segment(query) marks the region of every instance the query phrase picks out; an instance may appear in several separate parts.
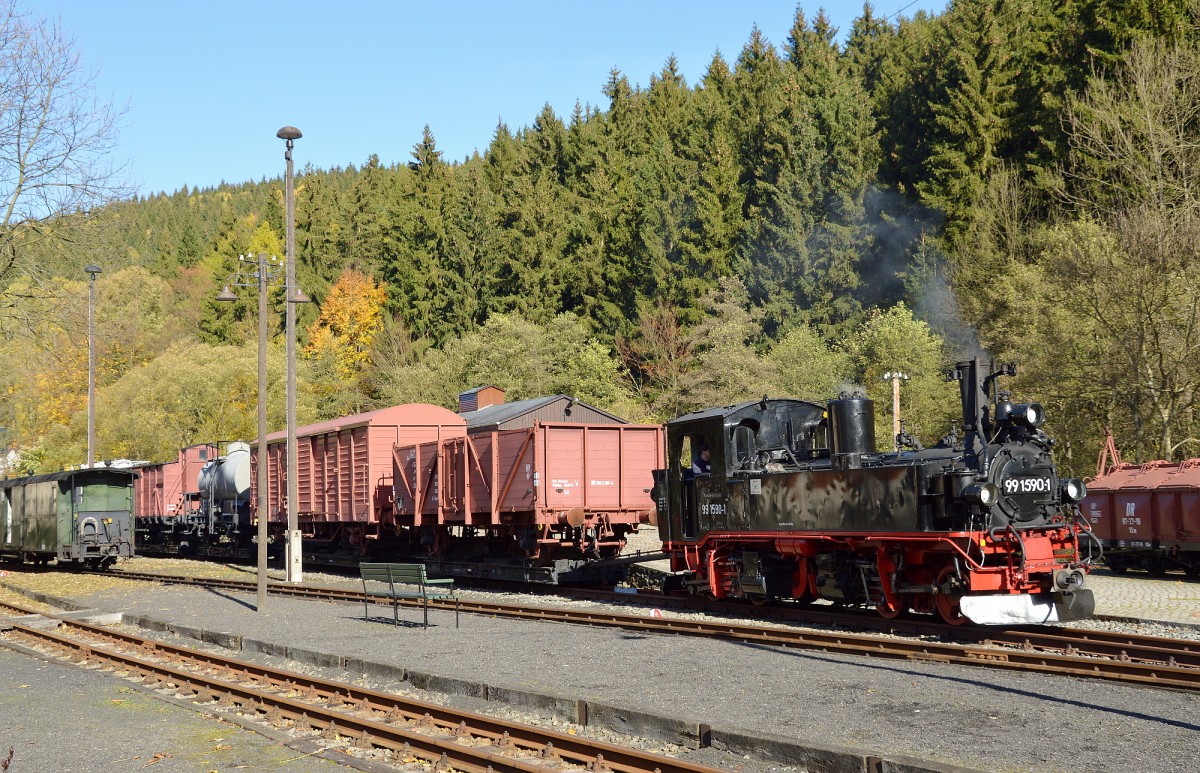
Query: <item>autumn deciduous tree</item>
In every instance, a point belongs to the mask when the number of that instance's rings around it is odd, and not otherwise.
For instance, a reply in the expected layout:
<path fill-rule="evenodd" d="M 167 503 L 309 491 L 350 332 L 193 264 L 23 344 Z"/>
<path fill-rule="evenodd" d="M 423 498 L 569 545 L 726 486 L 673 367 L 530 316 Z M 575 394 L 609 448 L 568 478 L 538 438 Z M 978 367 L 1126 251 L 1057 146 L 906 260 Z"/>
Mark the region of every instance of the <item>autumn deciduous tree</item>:
<path fill-rule="evenodd" d="M 509 401 L 566 393 L 598 407 L 631 418 L 643 417 L 626 386 L 628 377 L 616 358 L 590 334 L 585 323 L 572 313 L 563 313 L 541 326 L 515 315 L 493 314 L 480 330 L 449 341 L 441 350 L 429 349 L 416 363 L 383 366 L 380 399 L 384 404 L 423 402 L 453 406 L 459 391 L 487 384 L 503 385 Z"/>
<path fill-rule="evenodd" d="M 1080 357 L 1074 366 L 1092 382 L 1111 385 L 1103 402 L 1112 406 L 1112 417 L 1128 428 L 1123 438 L 1118 424 L 1118 438 L 1137 460 L 1151 456 L 1170 459 L 1194 455 L 1200 448 L 1200 425 L 1195 414 L 1200 402 L 1200 370 L 1195 353 L 1200 346 L 1200 248 L 1200 46 L 1191 41 L 1168 46 L 1161 41 L 1141 40 L 1134 43 L 1116 74 L 1105 79 L 1093 78 L 1085 95 L 1070 103 L 1070 131 L 1074 153 L 1068 173 L 1078 220 L 1062 238 L 1050 242 L 1046 251 L 1047 275 L 1072 279 L 1069 283 L 1048 282 L 1053 301 L 1062 304 L 1082 321 L 1074 338 L 1084 343 L 1089 336 L 1101 342 L 1102 357 Z"/>
<path fill-rule="evenodd" d="M 383 310 L 386 299 L 386 289 L 370 277 L 354 269 L 346 269 L 340 276 L 321 305 L 321 315 L 309 329 L 310 342 L 305 351 L 313 360 L 330 359 L 337 376 L 346 381 L 357 381 L 369 364 L 375 338 L 383 326 Z"/>

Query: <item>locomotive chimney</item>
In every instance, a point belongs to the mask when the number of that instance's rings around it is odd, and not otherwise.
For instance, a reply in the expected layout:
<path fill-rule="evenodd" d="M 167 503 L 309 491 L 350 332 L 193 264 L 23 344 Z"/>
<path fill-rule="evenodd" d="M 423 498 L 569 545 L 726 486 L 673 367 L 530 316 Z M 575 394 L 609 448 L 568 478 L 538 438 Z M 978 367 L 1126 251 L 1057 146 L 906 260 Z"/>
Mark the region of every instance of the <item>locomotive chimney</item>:
<path fill-rule="evenodd" d="M 986 448 L 987 437 L 986 432 L 987 413 L 989 402 L 986 390 L 986 378 L 979 356 L 971 360 L 957 363 L 952 377 L 959 382 L 963 413 L 963 430 L 965 434 L 965 444 L 966 460 L 970 466 L 981 470 L 984 464 L 980 459 Z"/>
<path fill-rule="evenodd" d="M 844 395 L 828 403 L 832 464 L 835 469 L 859 469 L 862 465 L 862 455 L 876 452 L 875 443 L 874 416 L 873 401 L 860 394 L 852 395 Z"/>

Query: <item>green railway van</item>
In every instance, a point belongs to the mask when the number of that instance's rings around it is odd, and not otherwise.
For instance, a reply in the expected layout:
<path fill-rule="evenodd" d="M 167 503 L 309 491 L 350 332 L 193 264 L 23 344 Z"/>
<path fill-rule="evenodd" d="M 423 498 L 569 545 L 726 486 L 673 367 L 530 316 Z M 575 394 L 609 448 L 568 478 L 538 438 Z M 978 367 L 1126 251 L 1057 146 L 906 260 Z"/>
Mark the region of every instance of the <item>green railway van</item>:
<path fill-rule="evenodd" d="M 32 560 L 43 564 L 53 557 L 60 563 L 75 562 L 103 568 L 134 555 L 134 526 L 132 517 L 133 483 L 136 473 L 129 470 L 106 468 L 93 468 L 45 474 L 23 478 L 0 480 L 0 556 L 21 561 Z"/>

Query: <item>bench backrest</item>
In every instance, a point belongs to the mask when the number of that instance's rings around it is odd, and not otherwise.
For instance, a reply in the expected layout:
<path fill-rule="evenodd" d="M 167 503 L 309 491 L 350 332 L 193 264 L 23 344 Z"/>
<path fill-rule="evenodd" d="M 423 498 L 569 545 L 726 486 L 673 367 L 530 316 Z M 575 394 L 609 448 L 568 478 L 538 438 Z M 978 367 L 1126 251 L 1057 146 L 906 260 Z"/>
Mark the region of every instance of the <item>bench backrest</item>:
<path fill-rule="evenodd" d="M 427 581 L 425 564 L 366 563 L 361 563 L 359 566 L 362 579 L 393 583 L 421 585 L 425 585 Z"/>

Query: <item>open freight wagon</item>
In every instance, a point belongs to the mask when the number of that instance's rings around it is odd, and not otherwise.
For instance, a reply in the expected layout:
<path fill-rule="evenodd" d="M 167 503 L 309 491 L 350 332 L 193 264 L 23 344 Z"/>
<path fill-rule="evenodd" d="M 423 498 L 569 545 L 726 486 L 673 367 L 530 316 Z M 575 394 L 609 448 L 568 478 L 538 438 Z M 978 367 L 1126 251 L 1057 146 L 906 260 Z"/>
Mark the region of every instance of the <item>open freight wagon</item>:
<path fill-rule="evenodd" d="M 489 408 L 467 414 L 467 435 L 396 447 L 394 454 L 395 508 L 397 526 L 411 528 L 429 554 L 454 567 L 454 573 L 548 581 L 593 578 L 583 567 L 590 563 L 618 557 L 629 535 L 653 517 L 652 472 L 662 459 L 662 429 L 655 425 L 630 425 L 601 412 L 587 413 L 567 397 L 559 396 Z M 554 416 L 556 400 L 563 404 L 562 418 L 576 421 L 542 421 L 538 416 Z"/>
<path fill-rule="evenodd" d="M 394 446 L 423 442 L 436 442 L 441 438 L 466 434 L 465 421 L 455 413 L 439 406 L 418 403 L 401 405 L 303 426 L 297 429 L 297 509 L 299 524 L 309 548 L 348 552 L 353 555 L 366 555 L 369 541 L 395 536 L 392 521 L 392 453 Z M 268 472 L 267 501 L 270 522 L 276 531 L 286 524 L 286 432 L 279 432 L 267 435 Z M 253 447 L 252 503 L 258 503 L 257 446 Z M 312 561 L 324 558 L 319 552 L 309 555 L 306 549 L 306 557 Z"/>
<path fill-rule="evenodd" d="M 1115 570 L 1142 569 L 1157 575 L 1170 570 L 1181 570 L 1190 576 L 1200 576 L 1200 459 L 1191 459 L 1178 463 L 1154 461 L 1139 465 L 1122 463 L 1110 436 L 1100 460 L 1098 476 L 1087 483 L 1088 492 L 1082 507 L 1095 535 L 1103 544 L 1106 563 Z"/>

